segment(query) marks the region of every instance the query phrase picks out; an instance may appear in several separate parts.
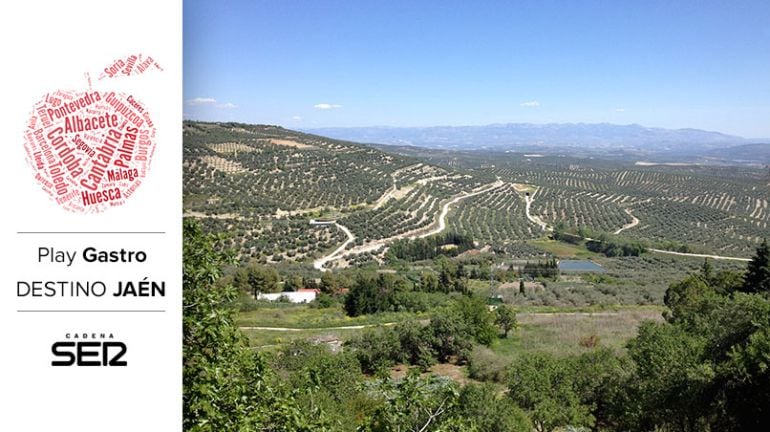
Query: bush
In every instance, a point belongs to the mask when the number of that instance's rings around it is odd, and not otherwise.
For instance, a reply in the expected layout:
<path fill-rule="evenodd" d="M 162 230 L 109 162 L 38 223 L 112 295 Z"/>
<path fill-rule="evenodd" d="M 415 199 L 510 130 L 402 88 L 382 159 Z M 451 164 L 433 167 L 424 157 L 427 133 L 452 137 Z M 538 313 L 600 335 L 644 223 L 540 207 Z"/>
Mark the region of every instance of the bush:
<path fill-rule="evenodd" d="M 335 306 L 339 304 L 339 300 L 335 296 L 324 293 L 320 293 L 317 297 L 315 301 L 311 303 L 311 305 L 320 308 L 330 308 Z"/>
<path fill-rule="evenodd" d="M 347 314 L 352 317 L 367 314 L 388 311 L 393 311 L 396 309 L 398 293 L 408 291 L 408 283 L 403 277 L 390 274 L 359 274 L 354 284 L 345 299 L 345 309 Z"/>
<path fill-rule="evenodd" d="M 405 362 L 418 366 L 425 370 L 436 363 L 436 356 L 431 343 L 433 339 L 430 333 L 430 327 L 423 326 L 421 323 L 414 321 L 408 321 L 398 325 L 394 330 L 397 333 Z"/>
<path fill-rule="evenodd" d="M 393 329 L 385 328 L 366 329 L 361 335 L 350 340 L 346 344 L 354 353 L 360 365 L 361 371 L 368 374 L 374 374 L 390 367 L 404 360 L 404 356 L 397 333 Z"/>
<path fill-rule="evenodd" d="M 475 422 L 481 432 L 529 432 L 533 431 L 533 425 L 524 411 L 513 403 L 510 398 L 498 395 L 498 391 L 495 386 L 488 384 L 468 384 L 461 390 L 459 400 L 459 411 L 461 416 Z"/>
<path fill-rule="evenodd" d="M 495 353 L 489 348 L 482 346 L 476 346 L 473 350 L 468 359 L 468 368 L 469 376 L 474 379 L 480 381 L 505 383 L 507 375 L 507 369 L 510 364 L 509 360 Z"/>

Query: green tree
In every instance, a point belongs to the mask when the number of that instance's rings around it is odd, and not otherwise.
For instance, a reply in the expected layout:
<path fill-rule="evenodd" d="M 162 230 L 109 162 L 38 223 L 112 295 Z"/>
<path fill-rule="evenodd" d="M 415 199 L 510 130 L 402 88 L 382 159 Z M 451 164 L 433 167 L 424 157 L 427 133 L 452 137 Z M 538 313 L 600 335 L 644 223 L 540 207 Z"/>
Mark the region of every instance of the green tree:
<path fill-rule="evenodd" d="M 442 380 L 434 377 L 426 378 L 420 377 L 419 369 L 410 369 L 405 378 L 395 381 L 388 378 L 378 381 L 378 392 L 384 396 L 385 402 L 368 418 L 359 430 L 363 432 L 394 432 L 419 431 L 426 432 L 430 431 L 453 432 L 482 432 L 471 420 L 459 416 L 458 404 L 459 400 L 459 392 L 456 384 L 448 380 Z"/>
<path fill-rule="evenodd" d="M 221 275 L 221 267 L 229 259 L 214 249 L 212 236 L 204 235 L 196 222 L 185 218 L 183 228 L 183 424 L 185 431 L 202 432 L 253 430 L 277 431 L 282 430 L 308 431 L 327 430 L 325 416 L 320 411 L 306 412 L 300 409 L 293 398 L 270 384 L 269 373 L 262 358 L 249 349 L 245 338 L 234 321 L 234 310 L 228 306 L 237 296 L 237 290 L 232 286 L 218 286 L 215 282 Z"/>
<path fill-rule="evenodd" d="M 390 274 L 383 274 L 377 275 L 360 273 L 357 277 L 356 281 L 345 299 L 345 309 L 347 314 L 352 317 L 361 315 L 393 310 L 396 306 L 400 294 L 409 290 L 408 282 L 401 276 Z"/>
<path fill-rule="evenodd" d="M 451 287 L 451 291 L 459 292 L 464 294 L 468 294 L 470 292 L 469 287 L 468 278 L 464 277 L 458 277 L 452 282 Z"/>
<path fill-rule="evenodd" d="M 476 270 L 474 277 L 476 279 L 485 280 L 489 280 L 491 273 L 491 268 L 489 264 L 484 263 L 479 266 Z"/>
<path fill-rule="evenodd" d="M 383 370 L 392 366 L 397 362 L 403 361 L 404 356 L 398 336 L 392 328 L 374 328 L 365 330 L 358 336 L 354 337 L 349 341 L 346 344 L 354 353 L 359 362 L 362 372 L 369 374 L 373 374 Z"/>
<path fill-rule="evenodd" d="M 239 267 L 238 269 L 237 267 L 233 276 L 233 285 L 238 289 L 242 291 L 247 293 L 251 293 L 255 295 L 251 286 L 248 279 L 248 269 L 244 267 Z"/>
<path fill-rule="evenodd" d="M 730 270 L 720 270 L 712 277 L 709 283 L 712 288 L 719 294 L 728 294 L 740 290 L 743 283 L 743 275 L 738 272 Z"/>
<path fill-rule="evenodd" d="M 668 320 L 674 322 L 678 322 L 697 318 L 697 310 L 704 296 L 716 293 L 713 289 L 709 287 L 703 279 L 696 275 L 692 275 L 681 281 L 671 284 L 664 295 L 664 303 L 670 310 L 670 314 L 665 315 Z"/>
<path fill-rule="evenodd" d="M 276 292 L 278 289 L 279 276 L 277 272 L 274 268 L 261 266 L 252 266 L 246 269 L 246 280 L 255 299 L 259 293 L 267 293 Z"/>
<path fill-rule="evenodd" d="M 466 322 L 459 316 L 452 314 L 442 314 L 432 318 L 428 326 L 428 335 L 430 343 L 438 361 L 442 363 L 448 362 L 454 357 L 462 360 L 468 357 L 472 349 L 473 335 L 471 330 Z"/>
<path fill-rule="evenodd" d="M 410 364 L 418 366 L 426 370 L 435 363 L 435 354 L 431 342 L 432 339 L 430 333 L 431 328 L 416 321 L 406 321 L 397 325 L 394 330 L 398 336 L 401 350 L 404 356 L 403 360 Z"/>
<path fill-rule="evenodd" d="M 294 389 L 298 405 L 304 410 L 310 412 L 317 411 L 319 408 L 337 423 L 343 424 L 341 430 L 354 430 L 357 422 L 354 404 L 356 400 L 364 397 L 361 387 L 363 379 L 357 359 L 353 352 L 332 353 L 326 345 L 300 340 L 295 340 L 281 348 L 272 358 L 271 364 L 289 388 Z"/>
<path fill-rule="evenodd" d="M 574 386 L 578 393 L 582 404 L 591 407 L 591 413 L 595 420 L 595 430 L 616 430 L 623 431 L 632 429 L 632 423 L 628 421 L 629 413 L 634 411 L 634 401 L 629 397 L 628 384 L 633 375 L 634 365 L 627 356 L 618 356 L 613 349 L 606 348 L 597 348 L 572 359 L 572 366 L 575 372 L 575 382 Z"/>
<path fill-rule="evenodd" d="M 640 425 L 650 429 L 667 425 L 682 432 L 704 430 L 701 419 L 704 414 L 705 393 L 710 381 L 714 376 L 713 368 L 709 365 L 700 363 L 706 347 L 706 341 L 701 337 L 690 335 L 679 326 L 662 323 L 645 322 L 641 325 L 638 337 L 631 341 L 628 346 L 629 354 L 636 365 L 636 379 L 634 383 L 636 398 L 639 404 L 639 408 L 636 414 Z"/>
<path fill-rule="evenodd" d="M 439 269 L 439 289 L 445 293 L 449 293 L 453 289 L 454 283 L 454 274 L 456 273 L 453 269 L 450 263 L 442 256 L 438 263 Z"/>
<path fill-rule="evenodd" d="M 726 414 L 724 423 L 720 424 L 721 430 L 763 430 L 770 422 L 770 407 L 766 401 L 770 401 L 770 344 L 770 327 L 765 326 L 756 330 L 741 344 L 732 347 L 729 354 L 729 360 L 721 365 L 718 381 L 723 394 Z"/>
<path fill-rule="evenodd" d="M 323 293 L 330 294 L 334 294 L 340 289 L 339 282 L 332 271 L 327 271 L 322 274 L 321 279 L 321 284 L 320 288 Z"/>
<path fill-rule="evenodd" d="M 568 359 L 559 359 L 549 354 L 541 353 L 523 355 L 513 363 L 509 372 L 508 393 L 513 402 L 527 412 L 537 432 L 549 432 L 561 427 L 572 426 L 582 426 L 591 427 L 594 423 L 594 418 L 591 413 L 591 407 L 582 403 L 576 387 L 575 369 Z"/>
<path fill-rule="evenodd" d="M 464 278 L 468 276 L 463 263 L 459 263 L 456 272 L 456 277 L 459 278 Z"/>
<path fill-rule="evenodd" d="M 304 288 L 303 282 L 303 278 L 298 275 L 289 275 L 284 281 L 283 291 L 297 291 Z"/>
<path fill-rule="evenodd" d="M 457 299 L 452 308 L 451 314 L 458 316 L 464 322 L 468 329 L 474 340 L 484 345 L 489 345 L 497 338 L 497 330 L 494 323 L 494 317 L 489 311 L 483 298 L 476 296 L 464 296 Z"/>
<path fill-rule="evenodd" d="M 508 305 L 502 304 L 497 307 L 495 311 L 495 324 L 501 328 L 503 332 L 503 337 L 507 338 L 510 331 L 517 328 L 518 324 L 516 314 L 512 308 Z"/>
<path fill-rule="evenodd" d="M 499 395 L 499 391 L 495 385 L 486 383 L 484 384 L 468 384 L 461 389 L 459 399 L 459 413 L 462 417 L 473 421 L 477 424 L 480 431 L 489 432 L 531 432 L 533 428 L 531 421 L 523 410 L 514 404 L 510 398 Z"/>
<path fill-rule="evenodd" d="M 707 295 L 694 298 L 689 307 L 676 309 L 669 323 L 645 323 L 640 327 L 638 336 L 627 344 L 629 355 L 635 364 L 635 375 L 628 385 L 629 393 L 627 411 L 634 414 L 636 426 L 629 429 L 689 431 L 713 430 L 726 431 L 759 430 L 761 425 L 770 423 L 770 409 L 766 402 L 770 396 L 770 371 L 767 366 L 770 359 L 770 301 L 764 295 L 739 293 L 728 295 Z"/>
<path fill-rule="evenodd" d="M 439 282 L 438 278 L 435 273 L 431 272 L 423 272 L 421 276 L 420 283 L 420 290 L 427 292 L 437 292 L 439 289 Z"/>
<path fill-rule="evenodd" d="M 746 273 L 744 277 L 744 282 L 741 289 L 744 292 L 752 293 L 759 292 L 767 293 L 770 292 L 770 249 L 768 246 L 767 239 L 764 239 L 761 245 L 758 247 L 754 256 L 748 264 Z"/>
<path fill-rule="evenodd" d="M 701 275 L 704 280 L 708 282 L 712 280 L 713 274 L 713 267 L 710 262 L 708 258 L 704 258 L 704 260 L 703 264 L 701 268 Z"/>

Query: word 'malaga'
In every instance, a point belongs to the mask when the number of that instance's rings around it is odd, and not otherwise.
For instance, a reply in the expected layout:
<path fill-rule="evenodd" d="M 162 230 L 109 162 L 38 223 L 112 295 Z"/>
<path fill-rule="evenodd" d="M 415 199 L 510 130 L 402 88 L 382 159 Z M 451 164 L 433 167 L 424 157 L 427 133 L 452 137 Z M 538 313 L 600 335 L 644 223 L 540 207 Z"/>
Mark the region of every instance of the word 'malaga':
<path fill-rule="evenodd" d="M 46 95 L 35 104 L 25 132 L 25 147 L 27 160 L 34 170 L 36 180 L 55 202 L 71 211 L 85 213 L 100 212 L 108 208 L 123 204 L 139 187 L 147 174 L 155 146 L 156 130 L 148 109 L 136 96 L 117 92 L 83 91 L 58 91 Z M 133 61 L 131 65 L 133 73 L 147 66 L 139 63 L 135 70 Z M 117 75 L 118 69 L 117 63 L 113 67 Z"/>

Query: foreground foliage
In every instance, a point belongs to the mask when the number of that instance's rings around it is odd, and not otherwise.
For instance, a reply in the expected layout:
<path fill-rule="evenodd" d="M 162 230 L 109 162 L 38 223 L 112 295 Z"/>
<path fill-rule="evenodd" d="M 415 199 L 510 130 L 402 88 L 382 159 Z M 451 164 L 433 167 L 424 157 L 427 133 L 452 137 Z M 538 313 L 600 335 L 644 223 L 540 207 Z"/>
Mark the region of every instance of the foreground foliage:
<path fill-rule="evenodd" d="M 191 431 L 285 430 L 290 431 L 332 430 L 353 431 L 556 431 L 583 428 L 604 431 L 730 431 L 761 430 L 770 420 L 770 298 L 763 284 L 770 267 L 765 244 L 758 249 L 745 277 L 728 270 L 715 271 L 707 260 L 698 272 L 670 286 L 664 299 L 668 310 L 665 322 L 645 322 L 622 354 L 606 348 L 591 348 L 586 354 L 569 356 L 540 353 L 520 353 L 495 375 L 474 374 L 498 383 L 464 385 L 420 374 L 438 363 L 463 364 L 472 354 L 484 352 L 483 345 L 494 346 L 506 332 L 516 328 L 516 316 L 505 306 L 492 313 L 481 298 L 457 292 L 444 294 L 441 285 L 464 277 L 458 268 L 434 279 L 427 277 L 416 285 L 432 292 L 415 291 L 400 275 L 362 275 L 347 299 L 364 313 L 368 312 L 399 308 L 410 295 L 443 295 L 446 301 L 430 319 L 366 330 L 335 354 L 323 345 L 297 341 L 270 354 L 254 354 L 234 323 L 231 305 L 238 291 L 227 284 L 216 284 L 224 257 L 212 249 L 210 237 L 203 235 L 196 223 L 184 223 L 184 428 Z M 238 276 L 246 291 L 273 281 L 255 274 Z M 397 363 L 418 366 L 401 378 L 389 375 Z M 323 283 L 330 292 L 337 282 L 327 277 Z"/>
<path fill-rule="evenodd" d="M 249 430 L 278 431 L 315 431 L 327 429 L 324 416 L 317 412 L 300 410 L 293 396 L 280 388 L 270 384 L 270 373 L 263 359 L 249 349 L 244 337 L 234 322 L 234 310 L 228 305 L 237 297 L 237 291 L 231 286 L 218 286 L 214 283 L 221 275 L 221 267 L 227 258 L 213 250 L 211 237 L 203 234 L 197 224 L 185 220 L 183 231 L 184 241 L 183 364 L 183 424 L 185 431 L 208 432 Z"/>

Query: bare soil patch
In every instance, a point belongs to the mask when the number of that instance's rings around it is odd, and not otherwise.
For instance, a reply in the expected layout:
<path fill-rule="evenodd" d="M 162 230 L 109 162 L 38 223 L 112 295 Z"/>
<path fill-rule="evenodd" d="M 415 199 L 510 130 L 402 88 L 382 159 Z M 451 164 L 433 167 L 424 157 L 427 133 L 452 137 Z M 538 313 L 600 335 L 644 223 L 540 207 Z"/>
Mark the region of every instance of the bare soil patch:
<path fill-rule="evenodd" d="M 317 147 L 307 144 L 301 143 L 296 141 L 284 139 L 271 139 L 269 140 L 272 144 L 276 145 L 290 147 L 300 149 L 314 149 Z"/>

